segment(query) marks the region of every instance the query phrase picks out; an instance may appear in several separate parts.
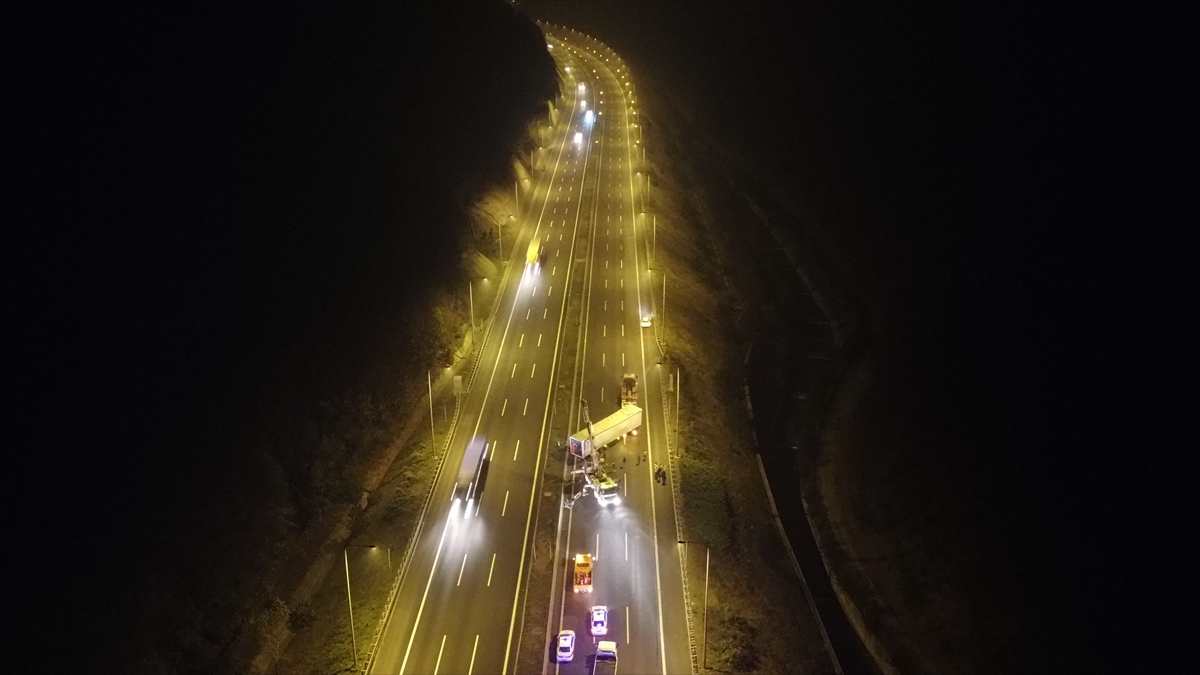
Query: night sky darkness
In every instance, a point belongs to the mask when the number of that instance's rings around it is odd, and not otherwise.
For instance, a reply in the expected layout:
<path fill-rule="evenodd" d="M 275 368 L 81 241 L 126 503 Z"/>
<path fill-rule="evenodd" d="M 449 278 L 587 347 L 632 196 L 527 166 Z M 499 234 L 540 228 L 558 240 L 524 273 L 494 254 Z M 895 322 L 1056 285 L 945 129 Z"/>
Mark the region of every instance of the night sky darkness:
<path fill-rule="evenodd" d="M 10 345 L 6 400 L 19 422 L 5 444 L 17 473 L 9 511 L 9 554 L 44 574 L 9 593 L 28 625 L 60 619 L 64 601 L 77 602 L 83 634 L 107 603 L 137 602 L 125 593 L 147 566 L 181 564 L 197 502 L 216 498 L 240 459 L 215 452 L 253 421 L 263 391 L 315 386 L 374 369 L 367 346 L 394 327 L 454 246 L 444 230 L 466 167 L 504 161 L 500 154 L 447 163 L 445 156 L 468 157 L 497 126 L 493 111 L 461 112 L 503 98 L 510 82 L 479 74 L 478 57 L 506 58 L 496 43 L 456 38 L 454 19 L 486 37 L 487 20 L 466 12 L 306 9 L 180 8 L 90 8 L 6 20 L 2 123 L 6 161 L 5 291 Z M 545 15 L 596 35 L 698 110 L 710 128 L 733 139 L 792 186 L 863 264 L 907 360 L 898 367 L 928 407 L 912 411 L 936 452 L 961 442 L 971 493 L 996 505 L 996 526 L 1016 547 L 1038 611 L 1068 627 L 1118 600 L 1135 611 L 1061 641 L 1065 651 L 1099 658 L 1133 640 L 1162 638 L 1147 601 L 1170 591 L 1135 581 L 1170 559 L 1142 520 L 1177 494 L 1166 482 L 1144 497 L 1145 483 L 1165 472 L 1171 425 L 1195 404 L 1194 360 L 1173 342 L 1188 334 L 1196 312 L 1181 275 L 1196 259 L 1162 194 L 1172 156 L 1159 136 L 1181 113 L 1182 82 L 1154 62 L 1149 18 L 1131 13 L 1059 15 L 953 9 L 796 9 L 793 3 L 631 3 L 615 6 L 534 2 Z M 410 252 L 402 269 L 394 264 L 394 250 Z"/>
<path fill-rule="evenodd" d="M 12 514 L 23 551 L 45 580 L 18 588 L 33 626 L 60 617 L 64 601 L 81 603 L 80 631 L 65 649 L 115 651 L 109 643 L 125 641 L 119 625 L 136 616 L 144 579 L 205 566 L 205 541 L 236 515 L 235 484 L 249 468 L 259 422 L 281 408 L 302 410 L 317 398 L 352 387 L 386 393 L 403 367 L 422 355 L 395 341 L 414 309 L 428 302 L 426 291 L 456 268 L 463 199 L 488 175 L 507 180 L 512 144 L 540 103 L 523 83 L 554 78 L 535 27 L 494 1 L 459 11 L 400 5 L 280 8 L 206 7 L 93 7 L 15 16 L 5 48 L 5 155 L 14 160 L 5 196 L 22 227 L 6 232 L 6 295 L 16 311 L 6 325 L 21 336 L 8 393 L 24 423 L 9 447 L 23 470 Z M 513 50 L 523 29 L 525 54 Z"/>
<path fill-rule="evenodd" d="M 998 553 L 984 577 L 1017 579 L 1021 590 L 1007 599 L 1017 639 L 1048 660 L 1020 665 L 1025 673 L 1062 666 L 1113 669 L 1117 655 L 1158 659 L 1160 648 L 1137 649 L 1170 635 L 1169 621 L 1153 607 L 1170 591 L 1141 568 L 1179 569 L 1171 541 L 1185 489 L 1172 479 L 1175 447 L 1195 445 L 1177 430 L 1197 396 L 1193 351 L 1195 312 L 1189 279 L 1196 262 L 1194 239 L 1177 203 L 1181 167 L 1170 130 L 1185 120 L 1182 37 L 1152 13 L 1104 8 L 1065 11 L 959 7 L 952 2 L 925 7 L 807 6 L 766 2 L 625 4 L 550 1 L 529 3 L 546 18 L 597 36 L 692 109 L 711 131 L 738 144 L 781 179 L 866 272 L 867 288 L 888 319 L 884 339 L 895 348 L 893 385 L 915 437 L 940 458 L 946 480 L 966 507 L 982 507 L 983 548 Z"/>

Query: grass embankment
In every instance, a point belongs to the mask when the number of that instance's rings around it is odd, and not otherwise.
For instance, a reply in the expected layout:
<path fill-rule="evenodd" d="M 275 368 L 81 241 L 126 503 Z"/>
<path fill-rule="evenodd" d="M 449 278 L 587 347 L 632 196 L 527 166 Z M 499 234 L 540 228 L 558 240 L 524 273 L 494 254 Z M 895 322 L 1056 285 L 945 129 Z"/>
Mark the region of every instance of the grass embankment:
<path fill-rule="evenodd" d="M 426 319 L 437 345 L 433 352 L 437 366 L 454 364 L 452 369 L 435 368 L 432 438 L 427 405 L 421 396 L 427 383 L 415 382 L 407 417 L 389 428 L 390 446 L 378 449 L 376 462 L 384 462 L 363 510 L 356 508 L 325 528 L 329 534 L 308 573 L 316 576 L 312 592 L 294 609 L 278 602 L 272 620 L 264 621 L 258 637 L 262 646 L 279 645 L 279 658 L 273 667 L 276 673 L 336 672 L 353 667 L 345 566 L 348 561 L 359 663 L 364 660 L 387 605 L 392 585 L 405 559 L 406 550 L 419 519 L 455 417 L 456 404 L 451 379 L 457 373 L 467 384 L 480 346 L 469 338 L 470 298 L 464 287 L 456 293 L 444 292 L 428 307 Z M 483 337 L 490 323 L 500 279 L 496 227 L 504 225 L 504 236 L 512 238 L 518 234 L 512 196 L 505 188 L 495 187 L 479 196 L 470 210 L 471 222 L 463 241 L 462 271 L 465 278 L 475 279 L 474 304 L 476 336 Z M 345 562 L 342 558 L 340 544 L 349 544 Z M 477 283 L 487 273 L 492 284 Z"/>
<path fill-rule="evenodd" d="M 988 575 L 990 562 L 1015 554 L 988 546 L 983 536 L 992 520 L 980 498 L 963 498 L 974 489 L 953 475 L 962 461 L 946 457 L 914 423 L 898 400 L 905 389 L 897 379 L 894 363 L 901 356 L 887 353 L 887 343 L 874 346 L 854 367 L 841 385 L 821 434 L 819 464 L 805 481 L 806 505 L 827 565 L 843 603 L 879 662 L 892 672 L 962 673 L 1001 673 L 1037 662 L 1025 659 L 1030 645 L 1013 643 L 1014 636 L 1037 633 L 1017 622 L 1002 600 L 1021 594 L 1019 575 Z M 951 446 L 969 455 L 972 442 L 962 438 Z"/>
<path fill-rule="evenodd" d="M 736 241 L 736 232 L 712 236 L 724 226 L 713 205 L 713 180 L 697 175 L 706 160 L 683 131 L 689 128 L 670 104 L 655 95 L 642 92 L 643 120 L 651 179 L 655 187 L 651 209 L 657 220 L 657 257 L 653 266 L 668 271 L 667 306 L 664 329 L 670 361 L 683 372 L 678 436 L 681 510 L 683 539 L 707 543 L 711 551 L 707 611 L 707 650 L 704 644 L 705 546 L 689 545 L 686 551 L 689 605 L 703 672 L 825 673 L 833 671 L 816 622 L 772 520 L 755 457 L 756 449 L 743 392 L 742 365 L 753 329 L 744 311 L 754 300 L 741 294 L 736 276 L 742 271 L 722 262 L 731 258 L 727 241 Z M 661 302 L 662 287 L 659 276 L 654 296 Z"/>

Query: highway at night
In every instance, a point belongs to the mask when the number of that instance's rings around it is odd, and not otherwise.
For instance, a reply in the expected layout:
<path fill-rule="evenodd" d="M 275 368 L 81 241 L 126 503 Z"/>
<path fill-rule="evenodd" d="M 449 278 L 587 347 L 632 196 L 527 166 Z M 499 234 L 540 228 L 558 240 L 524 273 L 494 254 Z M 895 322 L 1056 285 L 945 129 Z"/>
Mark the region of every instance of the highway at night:
<path fill-rule="evenodd" d="M 635 100 L 626 70 L 573 44 L 565 36 L 550 34 L 547 44 L 559 67 L 564 87 L 551 142 L 542 151 L 535 180 L 523 192 L 523 235 L 509 259 L 511 268 L 492 328 L 486 340 L 400 588 L 368 671 L 372 673 L 512 673 L 522 640 L 546 642 L 544 672 L 589 673 L 597 639 L 589 634 L 588 611 L 593 604 L 609 607 L 607 639 L 619 644 L 619 672 L 678 673 L 692 672 L 671 490 L 655 481 L 650 467 L 668 464 L 657 347 L 650 327 L 642 327 L 642 316 L 650 316 L 648 234 L 642 217 Z M 639 431 L 607 449 L 605 466 L 620 485 L 621 503 L 603 506 L 589 494 L 559 513 L 535 513 L 540 468 L 562 439 L 549 439 L 551 398 L 557 383 L 572 387 L 571 429 L 583 426 L 579 399 L 586 400 L 593 422 L 617 410 L 624 373 L 638 375 L 644 420 Z M 556 551 L 563 567 L 550 596 L 525 593 L 534 518 L 559 519 L 560 535 Z M 569 560 L 578 552 L 596 556 L 593 593 L 572 594 Z M 520 635 L 524 603 L 552 602 L 548 635 Z M 555 664 L 551 642 L 560 629 L 573 629 L 579 639 L 572 662 Z M 576 335 L 571 322 L 582 325 L 578 363 L 560 363 L 563 337 Z M 567 292 L 583 292 L 582 316 L 567 315 Z M 483 491 L 468 498 L 456 481 L 461 472 Z"/>

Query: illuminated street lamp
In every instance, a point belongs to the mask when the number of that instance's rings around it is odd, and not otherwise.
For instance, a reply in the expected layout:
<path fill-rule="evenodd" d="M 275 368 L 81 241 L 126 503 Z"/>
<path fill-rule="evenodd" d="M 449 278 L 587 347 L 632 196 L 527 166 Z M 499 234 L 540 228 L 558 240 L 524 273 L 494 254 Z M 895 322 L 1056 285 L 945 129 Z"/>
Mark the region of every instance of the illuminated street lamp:
<path fill-rule="evenodd" d="M 348 547 L 354 547 L 376 549 L 377 545 L 346 544 L 343 551 L 344 555 L 344 562 L 347 586 L 347 594 L 351 633 L 352 641 L 352 649 L 355 667 L 355 671 L 358 669 L 357 650 L 353 619 L 352 599 L 350 585 L 350 579 L 348 563 Z M 389 546 L 388 551 L 388 556 L 389 572 L 391 569 L 391 550 Z"/>

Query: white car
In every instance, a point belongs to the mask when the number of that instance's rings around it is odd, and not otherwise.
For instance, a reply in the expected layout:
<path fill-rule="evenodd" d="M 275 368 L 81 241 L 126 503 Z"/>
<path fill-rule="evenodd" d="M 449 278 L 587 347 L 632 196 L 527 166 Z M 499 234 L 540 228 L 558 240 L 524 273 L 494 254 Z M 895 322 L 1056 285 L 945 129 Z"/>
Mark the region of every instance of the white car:
<path fill-rule="evenodd" d="M 651 315 L 644 315 L 641 319 L 641 327 L 645 328 L 651 326 Z"/>
<path fill-rule="evenodd" d="M 575 633 L 571 630 L 563 630 L 558 635 L 556 652 L 557 656 L 557 662 L 562 663 L 569 662 L 573 659 L 575 646 Z"/>
<path fill-rule="evenodd" d="M 590 631 L 593 636 L 602 636 L 607 634 L 608 630 L 608 611 L 606 606 L 593 606 L 590 611 Z"/>

